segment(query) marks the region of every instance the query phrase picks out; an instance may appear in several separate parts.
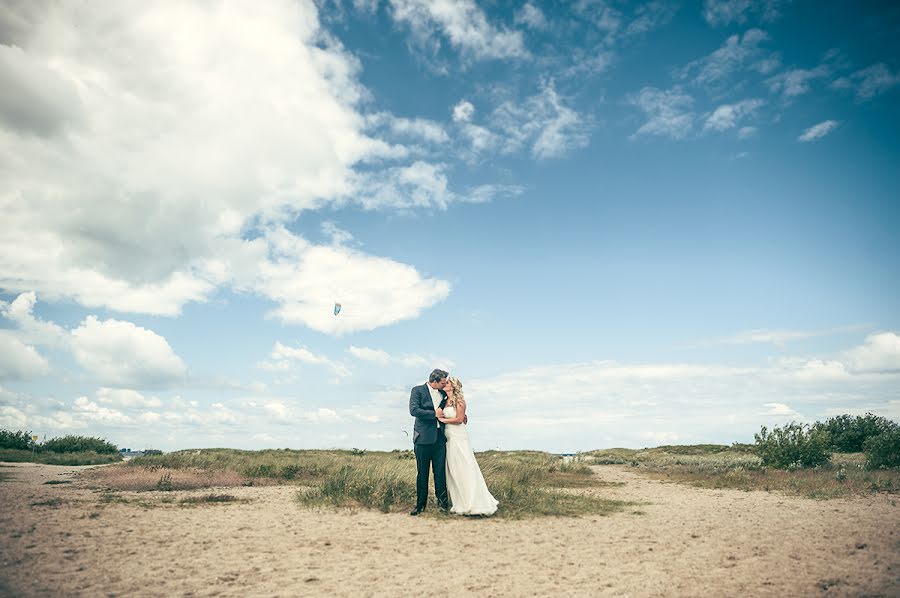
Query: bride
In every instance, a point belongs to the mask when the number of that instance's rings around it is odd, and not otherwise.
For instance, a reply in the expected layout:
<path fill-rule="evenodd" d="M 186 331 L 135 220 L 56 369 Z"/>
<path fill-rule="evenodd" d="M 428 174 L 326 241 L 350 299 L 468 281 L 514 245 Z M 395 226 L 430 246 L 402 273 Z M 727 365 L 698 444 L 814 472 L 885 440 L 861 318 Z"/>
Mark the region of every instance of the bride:
<path fill-rule="evenodd" d="M 456 377 L 448 377 L 443 389 L 447 396 L 447 401 L 443 410 L 443 417 L 437 418 L 445 424 L 446 448 L 446 470 L 447 486 L 452 505 L 451 513 L 466 515 L 492 515 L 497 511 L 498 502 L 489 491 L 470 444 L 467 430 L 464 423 L 466 418 L 465 414 L 466 406 L 461 383 Z"/>

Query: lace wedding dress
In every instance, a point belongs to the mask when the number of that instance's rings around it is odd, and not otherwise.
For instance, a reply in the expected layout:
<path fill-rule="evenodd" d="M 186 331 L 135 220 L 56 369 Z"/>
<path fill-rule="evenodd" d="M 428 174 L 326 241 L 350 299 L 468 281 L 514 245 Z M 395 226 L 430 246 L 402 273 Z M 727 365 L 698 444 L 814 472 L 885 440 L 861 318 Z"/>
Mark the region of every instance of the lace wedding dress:
<path fill-rule="evenodd" d="M 452 504 L 451 513 L 466 515 L 492 515 L 497 511 L 498 502 L 489 491 L 470 444 L 466 424 L 449 424 L 445 426 L 446 446 L 446 472 L 448 493 Z M 455 406 L 447 406 L 444 410 L 445 417 L 456 418 Z"/>

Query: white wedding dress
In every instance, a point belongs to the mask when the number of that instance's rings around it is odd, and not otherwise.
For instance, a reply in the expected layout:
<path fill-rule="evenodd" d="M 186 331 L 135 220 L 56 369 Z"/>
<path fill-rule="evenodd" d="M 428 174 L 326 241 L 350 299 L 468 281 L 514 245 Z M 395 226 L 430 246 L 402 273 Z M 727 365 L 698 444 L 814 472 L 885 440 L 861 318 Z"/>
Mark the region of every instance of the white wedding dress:
<path fill-rule="evenodd" d="M 446 444 L 446 474 L 448 491 L 452 505 L 451 513 L 466 515 L 491 515 L 495 513 L 499 504 L 489 491 L 470 444 L 466 424 L 446 424 L 445 428 Z M 456 410 L 454 406 L 448 406 L 443 410 L 446 418 L 456 418 Z"/>

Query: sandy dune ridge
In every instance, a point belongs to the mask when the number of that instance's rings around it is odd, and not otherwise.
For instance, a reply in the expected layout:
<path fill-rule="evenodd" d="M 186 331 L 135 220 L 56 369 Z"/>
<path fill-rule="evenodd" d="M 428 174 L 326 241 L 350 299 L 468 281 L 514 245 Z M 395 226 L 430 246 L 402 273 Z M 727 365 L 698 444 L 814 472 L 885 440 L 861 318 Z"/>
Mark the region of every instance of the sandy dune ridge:
<path fill-rule="evenodd" d="M 609 517 L 549 518 L 516 521 L 446 517 L 421 518 L 367 511 L 319 511 L 303 509 L 293 500 L 298 488 L 285 486 L 216 489 L 245 501 L 184 507 L 178 500 L 211 492 L 116 493 L 127 502 L 106 501 L 76 476 L 84 468 L 25 464 L 3 464 L 0 493 L 0 596 L 421 596 L 425 587 L 439 594 L 497 596 L 900 596 L 900 498 L 887 495 L 820 501 L 763 492 L 703 489 L 643 478 L 628 466 L 601 466 L 594 469 L 604 481 L 623 483 L 594 490 L 603 496 L 642 503 Z M 163 494 L 176 503 L 161 503 Z"/>

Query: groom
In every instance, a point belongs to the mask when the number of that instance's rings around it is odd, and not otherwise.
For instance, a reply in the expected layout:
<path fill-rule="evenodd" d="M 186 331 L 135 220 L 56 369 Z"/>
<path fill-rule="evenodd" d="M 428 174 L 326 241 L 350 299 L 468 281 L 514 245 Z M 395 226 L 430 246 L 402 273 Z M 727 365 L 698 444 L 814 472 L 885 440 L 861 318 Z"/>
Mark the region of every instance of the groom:
<path fill-rule="evenodd" d="M 448 377 L 448 372 L 436 368 L 430 375 L 427 383 L 412 388 L 409 403 L 410 415 L 415 418 L 413 439 L 417 468 L 417 478 L 416 482 L 417 498 L 416 505 L 410 515 L 416 516 L 424 510 L 427 503 L 429 470 L 430 465 L 434 475 L 434 486 L 439 508 L 443 511 L 449 510 L 449 505 L 446 482 L 446 438 L 444 432 L 444 424 L 437 419 L 445 406 L 447 397 L 443 390 Z"/>

